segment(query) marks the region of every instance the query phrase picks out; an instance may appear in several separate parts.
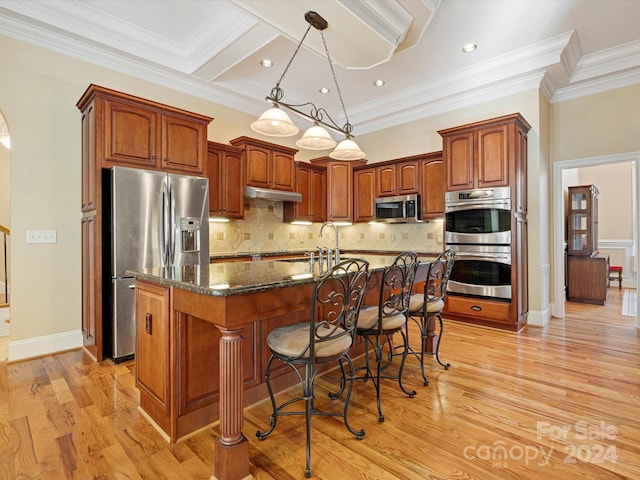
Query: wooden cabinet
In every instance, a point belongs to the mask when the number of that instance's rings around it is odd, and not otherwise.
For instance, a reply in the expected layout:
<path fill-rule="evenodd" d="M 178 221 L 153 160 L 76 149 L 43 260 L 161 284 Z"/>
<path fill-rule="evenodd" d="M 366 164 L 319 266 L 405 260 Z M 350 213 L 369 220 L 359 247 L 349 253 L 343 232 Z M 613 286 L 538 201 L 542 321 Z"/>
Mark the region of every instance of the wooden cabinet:
<path fill-rule="evenodd" d="M 394 163 L 382 165 L 375 168 L 376 180 L 376 197 L 393 196 L 413 194 L 419 193 L 420 186 L 419 177 L 420 170 L 417 159 L 409 161 L 394 161 Z"/>
<path fill-rule="evenodd" d="M 371 167 L 354 169 L 354 222 L 364 222 L 375 221 L 376 217 L 375 204 L 376 186 L 376 169 Z"/>
<path fill-rule="evenodd" d="M 207 159 L 207 172 L 209 180 L 209 207 L 211 216 L 235 219 L 242 219 L 244 215 L 244 187 L 245 169 L 244 148 L 213 142 L 208 142 Z"/>
<path fill-rule="evenodd" d="M 452 191 L 503 186 L 511 187 L 511 262 L 510 281 L 512 294 L 510 303 L 448 295 L 445 313 L 452 319 L 492 326 L 518 331 L 527 323 L 528 309 L 528 255 L 527 232 L 527 136 L 530 126 L 519 113 L 509 115 L 439 131 L 443 138 L 443 172 L 447 191 Z"/>
<path fill-rule="evenodd" d="M 137 99 L 115 99 L 106 97 L 104 101 L 105 105 L 104 130 L 105 134 L 105 166 L 119 165 L 136 167 L 194 175 L 203 175 L 209 118 L 199 119 L 145 103 L 141 104 Z"/>
<path fill-rule="evenodd" d="M 240 137 L 230 141 L 232 145 L 241 147 L 245 149 L 246 167 L 246 179 L 245 184 L 250 186 L 288 191 L 294 191 L 295 185 L 295 172 L 294 157 L 298 150 L 247 137 Z"/>
<path fill-rule="evenodd" d="M 417 155 L 383 162 L 374 166 L 358 167 L 354 169 L 354 222 L 367 222 L 375 220 L 375 198 L 394 195 L 421 194 L 421 219 L 426 220 L 444 217 L 444 171 L 441 151 Z"/>
<path fill-rule="evenodd" d="M 169 413 L 169 379 L 170 359 L 169 324 L 170 312 L 169 289 L 158 285 L 141 282 L 136 282 L 135 293 L 136 337 L 136 356 L 141 359 L 153 359 L 153 361 L 136 361 L 136 385 L 140 390 L 144 391 L 149 402 L 144 406 L 145 411 Z"/>
<path fill-rule="evenodd" d="M 522 152 L 517 151 L 518 143 L 518 135 L 528 131 L 530 127 L 518 113 L 481 122 L 439 131 L 443 138 L 443 154 L 445 167 L 447 191 L 451 191 L 502 186 L 509 186 L 515 183 L 518 172 L 519 162 Z"/>
<path fill-rule="evenodd" d="M 444 180 L 444 169 L 442 155 L 442 151 L 427 154 L 423 156 L 419 162 L 421 182 L 421 215 L 423 220 L 429 220 L 444 217 Z"/>
<path fill-rule="evenodd" d="M 305 162 L 295 162 L 296 191 L 302 195 L 302 201 L 298 203 L 294 202 L 284 202 L 283 207 L 283 221 L 288 222 L 297 221 L 320 222 L 324 222 L 326 217 L 326 171 L 325 167 L 316 166 Z"/>
<path fill-rule="evenodd" d="M 82 114 L 81 125 L 82 141 L 81 186 L 82 238 L 82 327 L 84 348 L 99 361 L 103 360 L 102 320 L 104 307 L 102 299 L 103 286 L 102 243 L 103 226 L 102 183 L 103 170 L 117 165 L 193 175 L 204 176 L 207 150 L 207 127 L 212 118 L 168 106 L 95 85 L 90 85 L 76 104 Z"/>
<path fill-rule="evenodd" d="M 84 341 L 93 346 L 91 353 L 95 356 L 102 355 L 102 345 L 95 339 L 101 339 L 102 326 L 100 321 L 101 313 L 98 308 L 101 303 L 101 292 L 92 286 L 97 273 L 100 269 L 101 265 L 97 253 L 100 249 L 98 243 L 102 240 L 96 229 L 96 210 L 84 212 L 81 222 L 81 233 L 82 237 L 81 241 L 82 255 L 82 332 Z M 98 345 L 101 350 L 98 352 Z"/>
<path fill-rule="evenodd" d="M 327 156 L 310 160 L 312 164 L 322 166 L 326 168 L 327 193 L 327 220 L 334 222 L 342 222 L 349 223 L 353 222 L 353 174 L 354 168 L 365 164 L 365 161 L 343 161 L 331 159 Z"/>
<path fill-rule="evenodd" d="M 602 305 L 606 302 L 609 285 L 609 255 L 601 254 L 592 257 L 580 256 L 567 256 L 567 278 L 568 282 L 567 289 L 567 300 L 576 302 L 598 304 Z"/>
<path fill-rule="evenodd" d="M 568 256 L 593 256 L 598 250 L 598 189 L 593 185 L 585 185 L 583 186 L 573 186 L 568 188 L 568 216 L 567 220 L 568 242 Z"/>

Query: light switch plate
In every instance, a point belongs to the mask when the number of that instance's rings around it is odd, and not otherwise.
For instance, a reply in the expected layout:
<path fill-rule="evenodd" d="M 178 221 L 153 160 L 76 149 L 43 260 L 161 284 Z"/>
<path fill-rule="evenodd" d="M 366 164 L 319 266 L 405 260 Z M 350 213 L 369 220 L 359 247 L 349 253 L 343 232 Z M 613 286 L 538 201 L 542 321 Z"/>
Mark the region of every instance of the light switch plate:
<path fill-rule="evenodd" d="M 28 244 L 41 243 L 57 243 L 57 230 L 27 230 L 26 237 L 26 241 Z"/>

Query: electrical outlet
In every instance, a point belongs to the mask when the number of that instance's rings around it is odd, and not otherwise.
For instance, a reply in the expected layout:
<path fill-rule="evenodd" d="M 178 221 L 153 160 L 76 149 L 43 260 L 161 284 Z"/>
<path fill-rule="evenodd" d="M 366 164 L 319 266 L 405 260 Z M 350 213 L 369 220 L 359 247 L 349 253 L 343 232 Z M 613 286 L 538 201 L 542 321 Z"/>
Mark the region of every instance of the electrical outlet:
<path fill-rule="evenodd" d="M 439 233 L 436 236 L 436 240 L 438 243 L 442 243 L 443 241 L 443 234 Z"/>
<path fill-rule="evenodd" d="M 26 237 L 26 241 L 28 244 L 41 243 L 57 243 L 57 230 L 27 230 Z"/>

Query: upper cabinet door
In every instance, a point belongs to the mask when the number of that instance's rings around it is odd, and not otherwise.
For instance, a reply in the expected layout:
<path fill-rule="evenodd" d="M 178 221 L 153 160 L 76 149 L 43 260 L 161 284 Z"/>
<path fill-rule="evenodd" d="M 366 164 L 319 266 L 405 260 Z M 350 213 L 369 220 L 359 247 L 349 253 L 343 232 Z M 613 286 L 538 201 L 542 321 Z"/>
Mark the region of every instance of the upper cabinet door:
<path fill-rule="evenodd" d="M 474 132 L 465 132 L 443 138 L 443 149 L 446 160 L 447 191 L 461 190 L 473 188 L 474 168 Z"/>
<path fill-rule="evenodd" d="M 161 168 L 179 173 L 199 175 L 204 172 L 204 161 L 207 149 L 206 126 L 180 117 L 162 114 L 162 155 Z"/>
<path fill-rule="evenodd" d="M 407 162 L 399 163 L 396 167 L 397 187 L 396 189 L 397 195 L 401 195 L 416 194 L 420 192 L 420 179 L 418 161 Z"/>
<path fill-rule="evenodd" d="M 509 186 L 509 162 L 507 157 L 508 151 L 508 125 L 501 125 L 494 127 L 480 130 L 476 133 L 477 137 L 477 153 L 476 182 L 475 187 L 480 188 L 485 188 L 501 186 Z"/>
<path fill-rule="evenodd" d="M 379 197 L 396 195 L 396 165 L 388 165 L 375 168 L 376 179 L 375 183 L 376 187 L 376 196 Z"/>
<path fill-rule="evenodd" d="M 421 161 L 422 177 L 422 195 L 421 199 L 422 205 L 422 219 L 444 218 L 444 170 L 442 158 L 434 158 Z"/>
<path fill-rule="evenodd" d="M 294 191 L 295 185 L 295 167 L 293 155 L 286 153 L 275 151 L 273 151 L 272 170 L 273 168 L 272 179 L 272 183 L 270 187 L 275 189 L 289 191 Z"/>
<path fill-rule="evenodd" d="M 246 184 L 251 186 L 265 188 L 271 188 L 270 183 L 271 159 L 271 152 L 269 149 L 252 145 L 246 145 L 247 169 L 247 175 Z"/>
<path fill-rule="evenodd" d="M 159 124 L 159 114 L 152 110 L 113 100 L 106 100 L 105 105 L 106 109 L 105 134 L 106 143 L 104 161 L 120 164 L 150 168 L 159 168 L 160 143 Z"/>

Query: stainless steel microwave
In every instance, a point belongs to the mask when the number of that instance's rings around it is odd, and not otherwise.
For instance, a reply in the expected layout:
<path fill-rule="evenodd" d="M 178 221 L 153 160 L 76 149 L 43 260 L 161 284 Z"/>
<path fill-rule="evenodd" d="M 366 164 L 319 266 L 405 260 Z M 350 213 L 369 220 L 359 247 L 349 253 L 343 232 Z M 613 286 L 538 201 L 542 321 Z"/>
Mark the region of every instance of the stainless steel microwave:
<path fill-rule="evenodd" d="M 375 205 L 376 221 L 388 223 L 414 223 L 421 222 L 421 216 L 420 195 L 409 195 L 375 198 Z"/>

